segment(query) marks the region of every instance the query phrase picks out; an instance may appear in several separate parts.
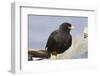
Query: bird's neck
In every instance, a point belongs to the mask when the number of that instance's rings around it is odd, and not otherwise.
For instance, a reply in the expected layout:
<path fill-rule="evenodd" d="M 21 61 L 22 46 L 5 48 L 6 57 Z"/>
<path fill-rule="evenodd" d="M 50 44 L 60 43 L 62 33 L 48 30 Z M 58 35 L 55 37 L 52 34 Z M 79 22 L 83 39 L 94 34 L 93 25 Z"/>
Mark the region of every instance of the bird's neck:
<path fill-rule="evenodd" d="M 65 33 L 70 33 L 70 30 L 59 30 L 60 32 Z"/>

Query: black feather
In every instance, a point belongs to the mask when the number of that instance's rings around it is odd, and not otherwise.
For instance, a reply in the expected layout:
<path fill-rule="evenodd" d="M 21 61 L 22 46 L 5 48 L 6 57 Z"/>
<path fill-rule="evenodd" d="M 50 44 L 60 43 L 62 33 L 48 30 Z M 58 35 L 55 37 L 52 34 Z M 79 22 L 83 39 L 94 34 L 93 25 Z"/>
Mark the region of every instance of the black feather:
<path fill-rule="evenodd" d="M 53 31 L 49 37 L 45 48 L 47 48 L 47 51 L 50 58 L 50 54 L 54 54 L 55 55 L 60 54 L 66 51 L 72 44 L 72 37 L 70 33 L 70 29 L 67 27 L 71 27 L 71 24 L 67 23 L 63 23 L 58 30 Z"/>

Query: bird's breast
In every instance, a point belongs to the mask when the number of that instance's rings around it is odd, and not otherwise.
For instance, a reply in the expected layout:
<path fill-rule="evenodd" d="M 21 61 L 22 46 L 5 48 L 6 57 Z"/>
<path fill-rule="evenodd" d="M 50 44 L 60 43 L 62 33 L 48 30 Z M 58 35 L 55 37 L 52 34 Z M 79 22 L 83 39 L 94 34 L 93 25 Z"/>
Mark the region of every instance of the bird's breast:
<path fill-rule="evenodd" d="M 62 33 L 57 34 L 54 38 L 56 41 L 60 42 L 64 42 L 68 39 L 70 35 Z"/>

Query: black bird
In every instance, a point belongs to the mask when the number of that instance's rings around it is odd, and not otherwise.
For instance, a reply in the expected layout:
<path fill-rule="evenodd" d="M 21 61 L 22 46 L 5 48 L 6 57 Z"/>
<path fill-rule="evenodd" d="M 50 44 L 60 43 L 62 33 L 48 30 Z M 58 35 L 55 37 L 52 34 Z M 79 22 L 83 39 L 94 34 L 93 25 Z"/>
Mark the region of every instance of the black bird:
<path fill-rule="evenodd" d="M 57 58 L 57 54 L 59 54 L 63 53 L 68 49 L 71 47 L 72 43 L 72 37 L 70 33 L 71 28 L 72 30 L 72 25 L 69 23 L 62 23 L 59 28 L 59 29 L 56 30 L 52 32 L 48 39 L 47 43 L 45 47 L 47 51 L 48 55 L 48 59 L 49 57 L 50 59 L 51 55 L 55 55 Z"/>

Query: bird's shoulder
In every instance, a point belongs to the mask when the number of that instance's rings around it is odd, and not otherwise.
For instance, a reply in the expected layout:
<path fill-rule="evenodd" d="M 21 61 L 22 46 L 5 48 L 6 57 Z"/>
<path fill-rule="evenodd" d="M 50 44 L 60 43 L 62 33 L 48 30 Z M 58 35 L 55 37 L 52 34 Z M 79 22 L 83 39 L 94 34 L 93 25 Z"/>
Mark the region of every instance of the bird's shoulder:
<path fill-rule="evenodd" d="M 50 36 L 52 36 L 52 37 L 58 34 L 58 32 L 60 31 L 56 30 L 52 32 Z"/>

